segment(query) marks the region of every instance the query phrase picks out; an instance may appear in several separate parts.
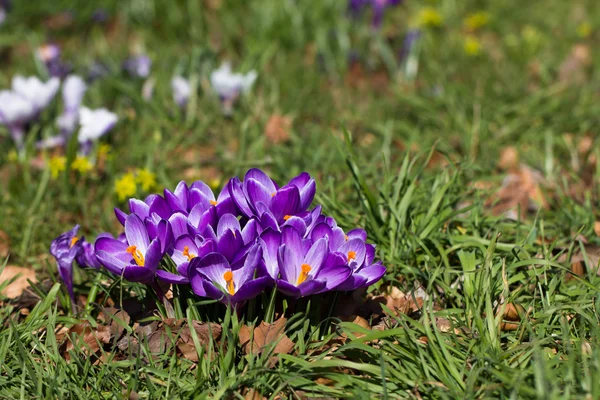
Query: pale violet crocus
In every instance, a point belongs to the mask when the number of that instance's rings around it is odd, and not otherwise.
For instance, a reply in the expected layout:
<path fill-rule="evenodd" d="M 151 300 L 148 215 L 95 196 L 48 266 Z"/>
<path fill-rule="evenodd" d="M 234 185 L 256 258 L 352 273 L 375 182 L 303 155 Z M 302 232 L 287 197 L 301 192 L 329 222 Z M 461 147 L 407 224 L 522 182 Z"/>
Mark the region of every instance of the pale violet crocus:
<path fill-rule="evenodd" d="M 171 84 L 173 95 L 174 100 L 180 108 L 185 108 L 191 94 L 191 86 L 189 80 L 186 79 L 180 76 L 177 76 L 172 79 Z"/>
<path fill-rule="evenodd" d="M 25 130 L 26 125 L 37 117 L 43 109 L 47 107 L 54 97 L 60 85 L 59 79 L 53 78 L 46 82 L 42 82 L 36 77 L 31 77 L 27 78 L 20 76 L 14 76 L 12 83 L 12 90 L 0 91 L 0 124 L 7 126 L 15 143 L 18 148 L 22 148 Z"/>
<path fill-rule="evenodd" d="M 87 89 L 87 86 L 82 78 L 76 75 L 70 75 L 65 80 L 62 87 L 63 111 L 62 115 L 58 119 L 57 123 L 63 136 L 67 138 L 75 131 L 79 118 L 79 110 L 81 106 L 84 95 Z"/>
<path fill-rule="evenodd" d="M 81 127 L 78 136 L 78 140 L 80 144 L 81 150 L 84 154 L 89 153 L 92 144 L 109 131 L 116 125 L 118 118 L 116 114 L 104 108 L 96 109 L 93 110 L 86 107 L 81 107 L 79 111 L 79 120 Z"/>
<path fill-rule="evenodd" d="M 216 70 L 211 73 L 210 79 L 211 85 L 215 93 L 218 95 L 222 102 L 226 113 L 230 113 L 232 109 L 233 104 L 240 94 L 248 92 L 254 83 L 257 77 L 257 73 L 252 70 L 246 74 L 236 73 L 232 72 L 230 63 L 225 62 Z"/>

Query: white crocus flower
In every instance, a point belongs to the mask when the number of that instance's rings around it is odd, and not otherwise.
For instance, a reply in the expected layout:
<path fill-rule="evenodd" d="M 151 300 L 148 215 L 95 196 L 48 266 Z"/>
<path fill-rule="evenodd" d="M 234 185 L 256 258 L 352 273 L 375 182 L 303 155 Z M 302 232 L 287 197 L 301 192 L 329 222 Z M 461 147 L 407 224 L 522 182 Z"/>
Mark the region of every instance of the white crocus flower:
<path fill-rule="evenodd" d="M 95 141 L 105 134 L 114 127 L 118 120 L 117 114 L 111 112 L 104 108 L 92 110 L 82 106 L 79 111 L 79 119 L 81 127 L 78 137 L 78 140 L 81 144 Z"/>
<path fill-rule="evenodd" d="M 240 93 L 249 91 L 257 77 L 257 73 L 255 71 L 251 71 L 246 74 L 236 73 L 232 73 L 230 63 L 227 62 L 222 64 L 220 68 L 211 73 L 210 79 L 213 90 L 217 93 L 222 100 L 234 100 Z"/>
<path fill-rule="evenodd" d="M 33 104 L 37 112 L 39 112 L 46 107 L 52 100 L 58 91 L 60 84 L 60 80 L 57 78 L 52 78 L 44 83 L 36 77 L 32 77 L 26 78 L 22 76 L 15 76 L 12 81 L 12 90 Z"/>
<path fill-rule="evenodd" d="M 171 80 L 171 85 L 173 92 L 173 96 L 174 100 L 181 108 L 185 107 L 188 101 L 191 94 L 191 88 L 190 84 L 188 80 L 180 76 L 176 76 Z"/>
<path fill-rule="evenodd" d="M 58 119 L 57 123 L 61 131 L 64 135 L 69 136 L 73 133 L 76 128 L 79 117 L 79 110 L 87 87 L 83 79 L 76 75 L 70 75 L 64 81 L 62 89 L 62 99 L 63 97 L 64 110 L 62 114 Z"/>

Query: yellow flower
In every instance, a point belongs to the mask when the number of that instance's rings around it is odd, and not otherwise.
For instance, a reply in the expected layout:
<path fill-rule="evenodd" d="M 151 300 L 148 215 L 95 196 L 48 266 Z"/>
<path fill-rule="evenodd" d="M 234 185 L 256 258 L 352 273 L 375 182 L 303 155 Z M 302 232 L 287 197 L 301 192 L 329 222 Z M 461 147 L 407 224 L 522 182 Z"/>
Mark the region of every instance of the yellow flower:
<path fill-rule="evenodd" d="M 85 174 L 92 170 L 93 166 L 93 165 L 86 156 L 77 156 L 73 162 L 71 164 L 71 169 L 78 171 L 81 174 Z"/>
<path fill-rule="evenodd" d="M 120 179 L 116 180 L 115 185 L 115 191 L 120 201 L 124 201 L 127 198 L 135 195 L 137 190 L 136 181 L 134 176 L 131 172 L 127 174 L 123 175 Z"/>
<path fill-rule="evenodd" d="M 213 178 L 215 179 L 211 179 L 208 183 L 212 190 L 214 190 L 218 189 L 221 183 L 221 180 L 217 178 Z"/>
<path fill-rule="evenodd" d="M 419 13 L 417 17 L 418 25 L 424 27 L 440 27 L 443 23 L 443 17 L 435 8 L 431 7 L 425 7 L 419 11 Z"/>
<path fill-rule="evenodd" d="M 470 56 L 474 56 L 480 54 L 481 50 L 481 42 L 475 37 L 471 36 L 467 36 L 464 41 L 463 47 L 466 54 Z"/>
<path fill-rule="evenodd" d="M 490 17 L 489 13 L 480 11 L 475 13 L 469 14 L 463 21 L 463 26 L 469 30 L 474 31 L 479 29 L 488 24 Z"/>
<path fill-rule="evenodd" d="M 111 149 L 111 146 L 108 144 L 101 144 L 98 146 L 97 153 L 99 157 L 106 156 L 108 155 Z"/>
<path fill-rule="evenodd" d="M 156 183 L 156 175 L 147 169 L 138 169 L 136 172 L 136 183 L 140 184 L 140 185 L 145 192 L 149 192 L 155 187 Z"/>
<path fill-rule="evenodd" d="M 592 27 L 590 23 L 586 21 L 578 25 L 577 29 L 577 33 L 581 38 L 585 38 L 589 37 L 592 32 Z"/>
<path fill-rule="evenodd" d="M 11 150 L 8 154 L 8 160 L 11 162 L 16 162 L 18 159 L 18 155 L 17 151 L 13 150 Z"/>
<path fill-rule="evenodd" d="M 52 178 L 56 179 L 62 171 L 63 172 L 66 168 L 66 157 L 62 156 L 54 156 L 48 161 L 48 166 L 50 170 Z"/>

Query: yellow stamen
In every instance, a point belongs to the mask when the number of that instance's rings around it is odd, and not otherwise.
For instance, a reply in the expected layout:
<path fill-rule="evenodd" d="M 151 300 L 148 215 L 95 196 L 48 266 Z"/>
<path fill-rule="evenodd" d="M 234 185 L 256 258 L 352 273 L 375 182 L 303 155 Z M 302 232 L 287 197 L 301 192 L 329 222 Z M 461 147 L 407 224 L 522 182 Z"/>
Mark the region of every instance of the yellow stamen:
<path fill-rule="evenodd" d="M 138 266 L 144 266 L 144 261 L 145 263 L 144 257 L 140 251 L 138 250 L 136 246 L 132 245 L 132 246 L 127 247 L 126 252 L 131 254 L 133 258 Z"/>
<path fill-rule="evenodd" d="M 192 255 L 189 251 L 189 247 L 188 246 L 184 246 L 184 250 L 183 250 L 182 254 L 188 258 L 188 261 L 190 261 L 197 256 L 193 254 Z"/>
<path fill-rule="evenodd" d="M 349 251 L 347 255 L 348 259 L 348 261 L 355 259 L 356 259 L 356 252 L 354 251 Z"/>
<path fill-rule="evenodd" d="M 348 235 L 345 235 L 345 241 L 348 241 L 349 239 Z"/>
<path fill-rule="evenodd" d="M 226 271 L 223 276 L 226 282 L 226 288 L 230 295 L 234 295 L 235 293 L 235 289 L 233 279 L 233 273 L 230 271 Z"/>
<path fill-rule="evenodd" d="M 286 215 L 282 218 L 286 221 L 289 220 L 291 217 L 291 215 Z"/>
<path fill-rule="evenodd" d="M 304 282 L 305 282 L 308 277 L 308 275 L 311 270 L 312 269 L 310 265 L 306 264 L 302 264 L 301 267 L 302 272 L 300 274 L 297 281 L 297 286 Z"/>
<path fill-rule="evenodd" d="M 213 200 L 209 200 L 210 204 L 214 206 L 218 205 L 217 204 L 217 201 Z"/>
<path fill-rule="evenodd" d="M 79 238 L 75 236 L 71 239 L 69 248 L 71 248 L 76 244 L 79 239 Z"/>

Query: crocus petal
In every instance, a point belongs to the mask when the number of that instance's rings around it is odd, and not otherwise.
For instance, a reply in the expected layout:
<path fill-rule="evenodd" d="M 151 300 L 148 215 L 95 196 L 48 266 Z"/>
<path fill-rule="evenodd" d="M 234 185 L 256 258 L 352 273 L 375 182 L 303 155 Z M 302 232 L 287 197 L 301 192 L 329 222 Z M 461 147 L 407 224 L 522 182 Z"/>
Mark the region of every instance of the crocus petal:
<path fill-rule="evenodd" d="M 286 244 L 282 244 L 279 249 L 278 254 L 279 271 L 281 275 L 281 279 L 295 285 L 296 281 L 297 282 L 301 260 L 299 256 L 289 248 Z"/>
<path fill-rule="evenodd" d="M 204 279 L 197 271 L 196 269 L 192 270 L 188 268 L 189 275 L 190 285 L 192 288 L 193 292 L 197 295 L 201 297 L 206 297 L 206 292 L 203 285 Z"/>
<path fill-rule="evenodd" d="M 316 191 L 316 184 L 314 179 L 311 179 L 305 186 L 301 188 L 300 193 L 300 202 L 299 209 L 303 211 L 308 209 L 314 198 Z"/>
<path fill-rule="evenodd" d="M 96 256 L 102 265 L 110 272 L 116 275 L 121 275 L 124 267 L 128 264 L 117 258 L 112 254 L 102 250 L 96 251 Z"/>
<path fill-rule="evenodd" d="M 305 221 L 301 218 L 296 216 L 292 216 L 282 225 L 285 226 L 291 226 L 296 230 L 297 230 L 302 237 L 304 237 L 306 233 L 307 229 L 307 227 Z"/>
<path fill-rule="evenodd" d="M 283 279 L 281 279 L 277 281 L 277 290 L 288 296 L 295 298 L 298 298 L 302 296 L 302 293 L 299 288 Z"/>
<path fill-rule="evenodd" d="M 163 219 L 167 219 L 171 216 L 172 212 L 165 199 L 158 195 L 150 195 L 144 200 L 149 206 L 149 215 L 156 214 Z"/>
<path fill-rule="evenodd" d="M 217 251 L 226 257 L 227 259 L 232 261 L 235 256 L 237 252 L 243 245 L 243 240 L 240 233 L 237 234 L 230 230 L 226 230 L 222 235 L 217 237 Z"/>
<path fill-rule="evenodd" d="M 171 228 L 173 236 L 175 240 L 181 236 L 189 234 L 188 227 L 188 219 L 183 213 L 178 212 L 174 214 L 169 218 L 168 222 Z"/>
<path fill-rule="evenodd" d="M 346 241 L 337 251 L 345 256 L 347 261 L 347 265 L 354 265 L 358 266 L 362 265 L 365 259 L 366 253 L 366 248 L 365 244 L 363 240 L 359 238 Z"/>
<path fill-rule="evenodd" d="M 248 281 L 239 288 L 236 292 L 234 296 L 232 296 L 231 301 L 234 305 L 254 298 L 259 294 L 263 292 L 270 282 L 268 277 L 264 277 L 259 278 Z"/>
<path fill-rule="evenodd" d="M 325 290 L 333 290 L 346 281 L 351 274 L 351 270 L 349 267 L 342 265 L 338 266 L 327 266 L 321 269 L 315 278 L 317 280 L 324 280 L 326 283 Z"/>
<path fill-rule="evenodd" d="M 128 246 L 127 244 L 115 239 L 107 237 L 101 237 L 96 240 L 95 245 L 95 251 L 103 251 L 114 254 L 121 253 L 125 253 Z"/>
<path fill-rule="evenodd" d="M 221 217 L 218 224 L 217 229 L 217 235 L 220 236 L 224 234 L 227 230 L 231 230 L 235 233 L 241 231 L 241 227 L 239 221 L 234 215 L 230 214 L 226 214 Z"/>
<path fill-rule="evenodd" d="M 379 262 L 371 266 L 361 269 L 358 275 L 366 278 L 367 280 L 363 286 L 369 286 L 374 283 L 381 279 L 385 274 L 387 270 L 385 266 L 381 265 Z"/>
<path fill-rule="evenodd" d="M 180 275 L 174 274 L 170 272 L 162 270 L 157 270 L 156 273 L 157 277 L 163 281 L 168 283 L 175 284 L 184 284 L 189 283 L 189 279 L 186 277 Z"/>
<path fill-rule="evenodd" d="M 114 208 L 114 213 L 118 221 L 124 226 L 126 217 L 127 217 L 127 214 L 118 208 Z"/>
<path fill-rule="evenodd" d="M 269 193 L 273 193 L 277 191 L 278 188 L 276 184 L 266 173 L 261 170 L 257 168 L 252 169 L 248 170 L 244 178 L 244 182 L 249 179 L 253 179 L 260 183 Z"/>
<path fill-rule="evenodd" d="M 230 265 L 227 259 L 222 254 L 216 253 L 211 253 L 200 259 L 193 259 L 190 263 L 190 272 L 194 269 L 196 270 L 209 281 L 217 283 L 224 288 L 226 284 L 223 276 L 225 272 L 230 270 Z"/>
<path fill-rule="evenodd" d="M 129 205 L 130 213 L 136 214 L 142 220 L 149 216 L 150 213 L 148 204 L 138 199 L 130 199 L 129 201 Z"/>
<path fill-rule="evenodd" d="M 243 189 L 243 185 L 239 178 L 235 177 L 228 182 L 227 187 L 229 191 L 230 197 L 233 200 L 237 207 L 244 216 L 249 217 L 253 216 L 253 213 L 249 205 L 244 193 Z"/>
<path fill-rule="evenodd" d="M 276 192 L 271 201 L 270 206 L 270 210 L 278 221 L 282 221 L 286 215 L 292 216 L 298 211 L 300 203 L 300 194 L 298 188 L 294 186 L 286 186 Z"/>
<path fill-rule="evenodd" d="M 243 229 L 241 233 L 243 239 L 244 245 L 254 243 L 258 235 L 258 231 L 259 225 L 257 221 L 253 218 L 248 221 Z"/>
<path fill-rule="evenodd" d="M 327 255 L 327 239 L 323 238 L 315 242 L 310 249 L 304 258 L 304 263 L 310 265 L 312 269 L 312 275 L 316 276 L 324 261 Z"/>
<path fill-rule="evenodd" d="M 258 181 L 254 179 L 248 179 L 244 181 L 244 186 L 246 197 L 247 195 L 249 205 L 254 208 L 255 213 L 257 210 L 255 203 L 262 202 L 265 204 L 269 204 L 271 201 L 271 197 L 277 192 L 273 191 L 270 191 L 263 185 Z"/>
<path fill-rule="evenodd" d="M 149 243 L 149 239 L 147 230 L 142 221 L 138 216 L 134 214 L 130 214 L 126 219 L 125 224 L 125 232 L 129 245 L 133 245 L 137 247 L 143 253 L 145 253 L 148 247 Z"/>
<path fill-rule="evenodd" d="M 132 282 L 136 282 L 149 283 L 154 279 L 155 271 L 150 270 L 146 268 L 135 265 L 129 265 L 124 267 L 121 274 L 125 280 Z"/>
<path fill-rule="evenodd" d="M 243 266 L 233 271 L 233 276 L 236 289 L 240 287 L 253 278 L 256 268 L 258 264 L 262 258 L 262 249 L 259 244 L 255 244 L 249 251 Z"/>

